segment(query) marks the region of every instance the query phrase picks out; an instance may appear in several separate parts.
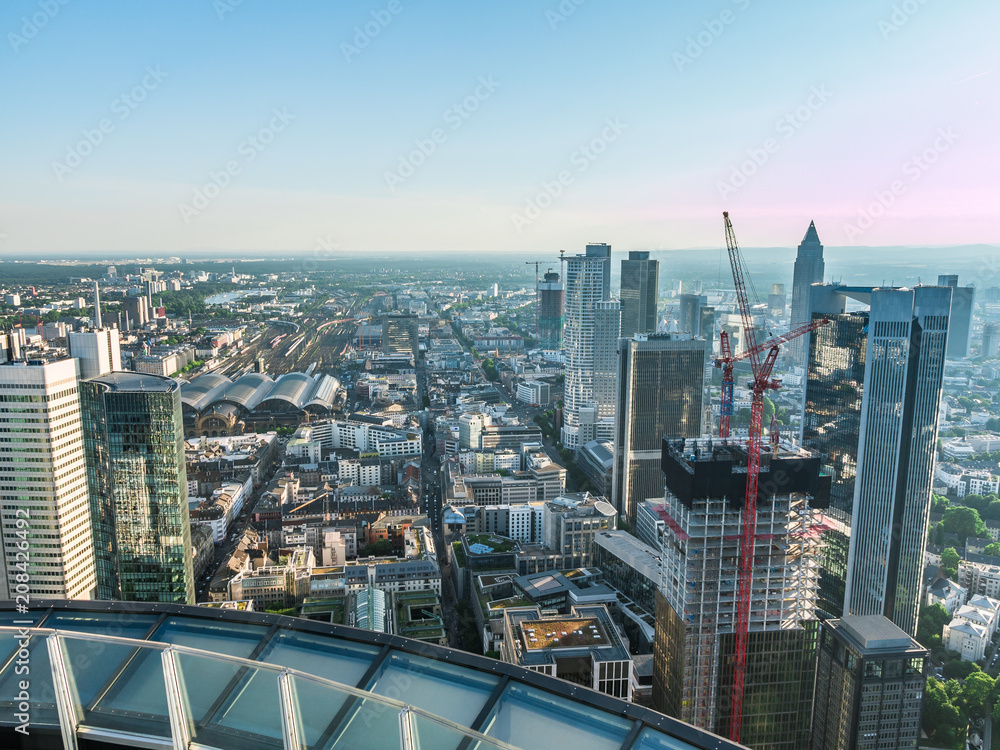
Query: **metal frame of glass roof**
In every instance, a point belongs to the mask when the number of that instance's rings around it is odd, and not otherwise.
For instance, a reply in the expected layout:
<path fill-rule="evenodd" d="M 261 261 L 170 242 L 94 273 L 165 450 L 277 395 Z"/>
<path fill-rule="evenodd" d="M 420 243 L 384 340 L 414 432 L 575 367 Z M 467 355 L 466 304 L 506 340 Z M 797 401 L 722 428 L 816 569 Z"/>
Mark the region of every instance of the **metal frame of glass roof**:
<path fill-rule="evenodd" d="M 192 748 L 387 748 L 496 749 L 568 746 L 615 750 L 723 750 L 742 747 L 658 713 L 564 681 L 481 656 L 387 634 L 271 614 L 178 605 L 63 600 L 38 602 L 26 613 L 18 613 L 13 602 L 0 602 L 0 740 L 2 747 L 91 747 Z M 16 733 L 19 695 L 18 663 L 30 661 L 30 736 Z"/>

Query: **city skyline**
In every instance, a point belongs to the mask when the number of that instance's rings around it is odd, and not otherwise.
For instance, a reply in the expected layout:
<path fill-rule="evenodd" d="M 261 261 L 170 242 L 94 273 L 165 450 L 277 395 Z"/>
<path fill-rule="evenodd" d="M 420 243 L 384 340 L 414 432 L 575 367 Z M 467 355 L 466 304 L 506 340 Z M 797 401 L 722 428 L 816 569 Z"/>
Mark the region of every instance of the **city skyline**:
<path fill-rule="evenodd" d="M 595 3 L 509 3 L 500 8 L 426 7 L 395 0 L 344 8 L 308 4 L 291 8 L 222 0 L 212 3 L 133 6 L 111 2 L 84 12 L 73 5 L 14 2 L 0 9 L 6 75 L 0 89 L 26 115 L 4 121 L 6 186 L 0 193 L 0 255 L 111 251 L 176 254 L 196 251 L 311 252 L 327 238 L 343 252 L 495 251 L 579 246 L 602 235 L 624 249 L 698 248 L 717 244 L 714 216 L 725 207 L 738 212 L 752 245 L 781 245 L 800 233 L 803 216 L 817 221 L 829 246 L 998 243 L 1000 227 L 991 209 L 995 186 L 981 165 L 995 160 L 996 74 L 988 31 L 999 10 L 986 1 L 948 6 L 852 2 L 823 7 L 769 6 L 738 0 L 710 9 L 636 3 L 629 12 Z M 597 59 L 588 43 L 594 36 L 631 40 Z M 925 54 L 944 45 L 949 56 Z"/>

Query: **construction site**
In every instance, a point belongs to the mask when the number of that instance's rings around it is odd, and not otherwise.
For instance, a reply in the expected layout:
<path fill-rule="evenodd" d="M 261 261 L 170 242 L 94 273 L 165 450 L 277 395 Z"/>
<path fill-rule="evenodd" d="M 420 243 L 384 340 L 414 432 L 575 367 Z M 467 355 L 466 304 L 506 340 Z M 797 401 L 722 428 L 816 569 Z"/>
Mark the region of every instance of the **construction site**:
<path fill-rule="evenodd" d="M 656 708 L 698 726 L 724 735 L 728 732 L 737 702 L 733 696 L 741 598 L 749 600 L 740 725 L 741 742 L 756 748 L 800 748 L 807 745 L 816 644 L 820 549 L 825 528 L 822 510 L 829 504 L 829 477 L 821 474 L 818 457 L 784 440 L 761 447 L 756 503 L 745 502 L 749 457 L 748 440 L 664 440 L 662 462 L 666 491 L 663 504 L 652 505 L 662 522 L 663 582 L 657 602 L 654 659 L 654 692 L 664 704 Z M 741 543 L 750 507 L 755 517 L 749 589 L 740 590 Z"/>

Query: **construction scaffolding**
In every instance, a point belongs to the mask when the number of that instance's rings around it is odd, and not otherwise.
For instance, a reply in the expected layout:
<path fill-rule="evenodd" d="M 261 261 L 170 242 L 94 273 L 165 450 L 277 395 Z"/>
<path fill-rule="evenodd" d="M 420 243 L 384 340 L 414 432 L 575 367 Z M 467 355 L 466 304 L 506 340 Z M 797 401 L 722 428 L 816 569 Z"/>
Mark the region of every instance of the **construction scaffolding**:
<path fill-rule="evenodd" d="M 732 658 L 736 644 L 739 586 L 739 563 L 744 504 L 742 495 L 748 463 L 746 441 L 708 439 L 666 442 L 663 461 L 667 490 L 663 504 L 655 510 L 663 524 L 663 593 L 684 631 L 683 650 L 666 655 L 684 666 L 675 672 L 681 679 L 680 719 L 711 731 L 725 730 L 730 719 Z M 779 650 L 782 632 L 799 644 L 805 630 L 817 621 L 820 552 L 823 544 L 824 517 L 820 508 L 828 498 L 828 484 L 819 475 L 818 459 L 788 441 L 765 445 L 762 451 L 754 536 L 748 657 L 746 695 L 763 689 L 768 669 L 760 665 L 757 652 Z M 745 727 L 763 724 L 752 700 L 743 708 Z M 792 706 L 793 710 L 804 710 L 808 726 L 808 706 Z M 744 742 L 756 734 L 751 728 Z"/>

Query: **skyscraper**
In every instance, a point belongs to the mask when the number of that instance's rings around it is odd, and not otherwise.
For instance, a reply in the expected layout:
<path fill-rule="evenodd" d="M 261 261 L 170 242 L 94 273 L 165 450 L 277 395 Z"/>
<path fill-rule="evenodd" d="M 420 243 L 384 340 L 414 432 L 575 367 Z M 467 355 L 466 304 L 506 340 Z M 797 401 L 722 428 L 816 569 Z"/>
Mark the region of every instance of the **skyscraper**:
<path fill-rule="evenodd" d="M 538 303 L 539 307 L 538 318 L 538 345 L 544 349 L 559 349 L 562 343 L 562 335 L 564 320 L 564 287 L 560 280 L 559 274 L 550 270 L 544 274 L 543 281 L 539 284 Z"/>
<path fill-rule="evenodd" d="M 189 604 L 195 601 L 180 391 L 179 383 L 167 377 L 118 371 L 81 383 L 81 391 L 89 489 L 99 598 Z"/>
<path fill-rule="evenodd" d="M 662 465 L 666 490 L 663 503 L 643 502 L 638 506 L 639 528 L 656 528 L 654 545 L 662 554 L 663 588 L 657 595 L 654 651 L 653 708 L 719 734 L 728 733 L 735 657 L 737 608 L 736 585 L 748 458 L 745 442 L 700 439 L 663 441 Z M 827 503 L 828 479 L 820 474 L 819 459 L 787 442 L 772 450 L 769 445 L 762 457 L 757 507 L 755 557 L 741 733 L 741 741 L 749 747 L 796 750 L 807 747 L 819 621 L 815 609 L 820 510 Z"/>
<path fill-rule="evenodd" d="M 618 369 L 618 345 L 621 334 L 622 304 L 617 300 L 608 300 L 596 303 L 594 315 L 595 325 L 594 348 L 594 403 L 597 408 L 596 414 L 598 421 L 603 423 L 602 430 L 606 431 L 613 427 Z M 595 433 L 595 437 L 605 438 L 611 436 Z"/>
<path fill-rule="evenodd" d="M 850 616 L 823 622 L 821 628 L 810 749 L 818 750 L 916 750 L 920 736 L 922 704 L 926 681 L 924 667 L 927 650 L 883 616 Z"/>
<path fill-rule="evenodd" d="M 958 287 L 958 275 L 938 275 L 938 286 L 947 286 L 952 288 L 952 301 L 951 306 L 947 350 L 947 357 L 952 358 L 968 357 L 971 338 L 972 322 L 972 316 L 975 298 L 975 288 L 970 286 Z"/>
<path fill-rule="evenodd" d="M 793 329 L 810 320 L 810 305 L 809 301 L 810 287 L 816 283 L 822 283 L 825 267 L 823 256 L 823 246 L 820 242 L 814 222 L 810 222 L 808 229 L 798 248 L 794 265 L 790 321 L 790 327 Z M 801 337 L 789 344 L 789 353 L 792 361 L 798 364 L 803 364 L 806 357 L 806 342 Z"/>
<path fill-rule="evenodd" d="M 827 316 L 832 322 L 810 335 L 802 445 L 818 453 L 832 479 L 831 533 L 824 563 L 823 608 L 830 614 L 883 615 L 912 636 L 916 629 L 937 434 L 951 296 L 950 287 L 881 288 L 822 285 L 812 287 L 813 318 Z M 870 306 L 867 312 L 845 313 L 848 296 Z"/>
<path fill-rule="evenodd" d="M 595 346 L 595 325 L 596 303 L 610 299 L 610 262 L 611 246 L 606 244 L 586 245 L 586 253 L 565 258 L 565 313 L 564 340 L 566 356 L 564 396 L 564 424 L 561 435 L 563 444 L 567 449 L 576 450 L 585 443 L 595 439 L 594 428 L 596 409 L 594 402 Z M 581 411 L 586 421 L 581 422 Z"/>
<path fill-rule="evenodd" d="M 612 501 L 617 510 L 634 526 L 636 504 L 646 499 L 662 497 L 664 484 L 661 466 L 662 438 L 696 438 L 701 436 L 707 342 L 687 334 L 670 334 L 638 334 L 631 338 L 621 340 L 618 359 L 616 424 L 615 428 Z"/>
<path fill-rule="evenodd" d="M 620 297 L 622 304 L 622 336 L 629 337 L 636 333 L 654 333 L 657 325 L 658 276 L 658 260 L 650 260 L 648 251 L 630 251 L 627 259 L 621 261 L 621 286 Z"/>
<path fill-rule="evenodd" d="M 679 331 L 691 334 L 695 336 L 702 335 L 700 330 L 702 320 L 701 311 L 708 299 L 703 295 L 687 294 L 683 294 L 678 297 L 679 303 L 679 316 L 678 323 Z"/>
<path fill-rule="evenodd" d="M 76 359 L 64 359 L 56 361 L 25 360 L 0 365 L 0 502 L 2 506 L 3 574 L 0 578 L 0 599 L 9 599 L 25 585 L 31 599 L 56 598 L 93 598 L 97 595 L 92 537 Z"/>
<path fill-rule="evenodd" d="M 1000 324 L 992 323 L 986 323 L 983 328 L 981 352 L 981 356 L 990 357 L 995 357 L 1000 349 Z"/>
<path fill-rule="evenodd" d="M 98 328 L 77 332 L 69 332 L 67 337 L 69 356 L 79 360 L 80 376 L 82 380 L 88 379 L 112 372 L 122 370 L 119 332 L 117 328 Z"/>

